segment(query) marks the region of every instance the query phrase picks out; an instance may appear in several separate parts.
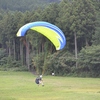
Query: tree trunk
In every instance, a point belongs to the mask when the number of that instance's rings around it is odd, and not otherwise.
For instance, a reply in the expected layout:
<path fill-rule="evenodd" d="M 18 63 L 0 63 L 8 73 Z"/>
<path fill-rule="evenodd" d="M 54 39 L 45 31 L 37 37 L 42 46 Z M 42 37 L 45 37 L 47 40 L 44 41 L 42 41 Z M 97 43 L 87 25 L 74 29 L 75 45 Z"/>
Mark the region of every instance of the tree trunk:
<path fill-rule="evenodd" d="M 76 33 L 74 33 L 75 45 L 75 53 L 76 65 L 76 69 L 77 67 L 77 42 Z"/>
<path fill-rule="evenodd" d="M 20 56 L 21 64 L 23 65 L 24 64 L 23 59 L 23 46 L 21 40 L 20 42 Z"/>
<path fill-rule="evenodd" d="M 15 39 L 13 39 L 13 46 L 14 52 L 13 50 L 14 54 L 14 60 L 16 60 L 16 56 L 15 45 Z"/>
<path fill-rule="evenodd" d="M 86 40 L 86 46 L 89 46 L 87 37 Z"/>
<path fill-rule="evenodd" d="M 11 56 L 11 42 L 9 38 L 8 49 L 9 56 Z"/>
<path fill-rule="evenodd" d="M 26 64 L 29 70 L 30 70 L 29 57 L 29 42 L 26 38 Z"/>

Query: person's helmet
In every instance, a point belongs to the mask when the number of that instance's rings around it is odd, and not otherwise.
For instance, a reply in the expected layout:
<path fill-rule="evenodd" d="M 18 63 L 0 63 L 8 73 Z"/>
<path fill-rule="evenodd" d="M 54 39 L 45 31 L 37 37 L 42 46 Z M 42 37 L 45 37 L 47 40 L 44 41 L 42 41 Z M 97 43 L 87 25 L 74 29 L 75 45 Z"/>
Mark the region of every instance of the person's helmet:
<path fill-rule="evenodd" d="M 42 78 L 42 75 L 40 75 L 40 78 Z"/>

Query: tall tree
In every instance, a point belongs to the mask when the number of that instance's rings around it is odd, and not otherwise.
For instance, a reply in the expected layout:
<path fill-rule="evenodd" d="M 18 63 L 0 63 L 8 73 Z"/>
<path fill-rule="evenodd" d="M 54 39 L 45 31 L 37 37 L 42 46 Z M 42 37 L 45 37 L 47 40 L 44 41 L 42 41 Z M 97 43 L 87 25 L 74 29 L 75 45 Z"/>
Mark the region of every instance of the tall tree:
<path fill-rule="evenodd" d="M 45 8 L 42 14 L 42 20 L 44 20 L 52 23 L 53 25 L 55 23 L 58 16 L 59 11 L 59 7 L 57 3 L 52 3 L 54 4 L 50 4 L 46 9 Z"/>
<path fill-rule="evenodd" d="M 96 10 L 96 25 L 95 34 L 92 35 L 92 40 L 93 44 L 97 45 L 100 44 L 100 37 L 99 39 L 100 35 L 100 0 L 98 0 L 94 1 L 94 2 Z"/>
<path fill-rule="evenodd" d="M 63 24 L 61 25 L 65 25 L 63 27 L 65 26 L 65 31 L 69 32 L 67 37 L 70 36 L 70 43 L 71 41 L 75 43 L 75 57 L 77 60 L 78 56 L 77 58 L 77 53 L 83 46 L 90 45 L 91 39 L 93 37 L 91 37 L 95 29 L 95 11 L 94 6 L 93 6 L 91 1 L 89 0 L 74 0 L 70 2 L 68 1 L 70 0 L 65 0 L 61 2 L 62 6 L 61 4 L 63 11 L 62 9 L 60 13 L 60 17 L 59 21 Z M 71 40 L 75 39 L 74 40 L 74 41 Z M 85 44 L 84 42 L 85 40 Z M 68 24 L 65 24 L 66 23 Z M 77 64 L 76 65 L 77 67 Z"/>

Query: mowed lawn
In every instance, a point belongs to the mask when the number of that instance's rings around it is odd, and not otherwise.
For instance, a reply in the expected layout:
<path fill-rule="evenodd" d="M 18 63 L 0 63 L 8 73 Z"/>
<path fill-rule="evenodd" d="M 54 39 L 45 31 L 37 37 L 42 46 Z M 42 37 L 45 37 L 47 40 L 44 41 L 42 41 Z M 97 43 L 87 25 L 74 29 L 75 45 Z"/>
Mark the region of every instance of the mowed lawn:
<path fill-rule="evenodd" d="M 100 100 L 100 78 L 85 78 L 71 77 L 67 77 L 49 76 L 43 76 L 43 78 L 45 86 L 44 87 L 40 86 L 37 86 L 34 81 L 36 77 L 36 76 L 29 72 L 20 72 L 0 71 L 0 100 Z"/>

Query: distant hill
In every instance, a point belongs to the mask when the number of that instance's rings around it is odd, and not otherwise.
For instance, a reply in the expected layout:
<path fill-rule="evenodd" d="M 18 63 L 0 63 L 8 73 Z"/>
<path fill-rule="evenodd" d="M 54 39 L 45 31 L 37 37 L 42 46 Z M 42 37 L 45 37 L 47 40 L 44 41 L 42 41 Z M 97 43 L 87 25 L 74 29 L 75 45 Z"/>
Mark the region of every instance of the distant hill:
<path fill-rule="evenodd" d="M 16 10 L 19 11 L 23 11 L 35 9 L 38 7 L 45 7 L 47 4 L 55 2 L 59 2 L 62 0 L 0 0 L 0 9 L 8 10 L 6 9 L 14 11 Z"/>

